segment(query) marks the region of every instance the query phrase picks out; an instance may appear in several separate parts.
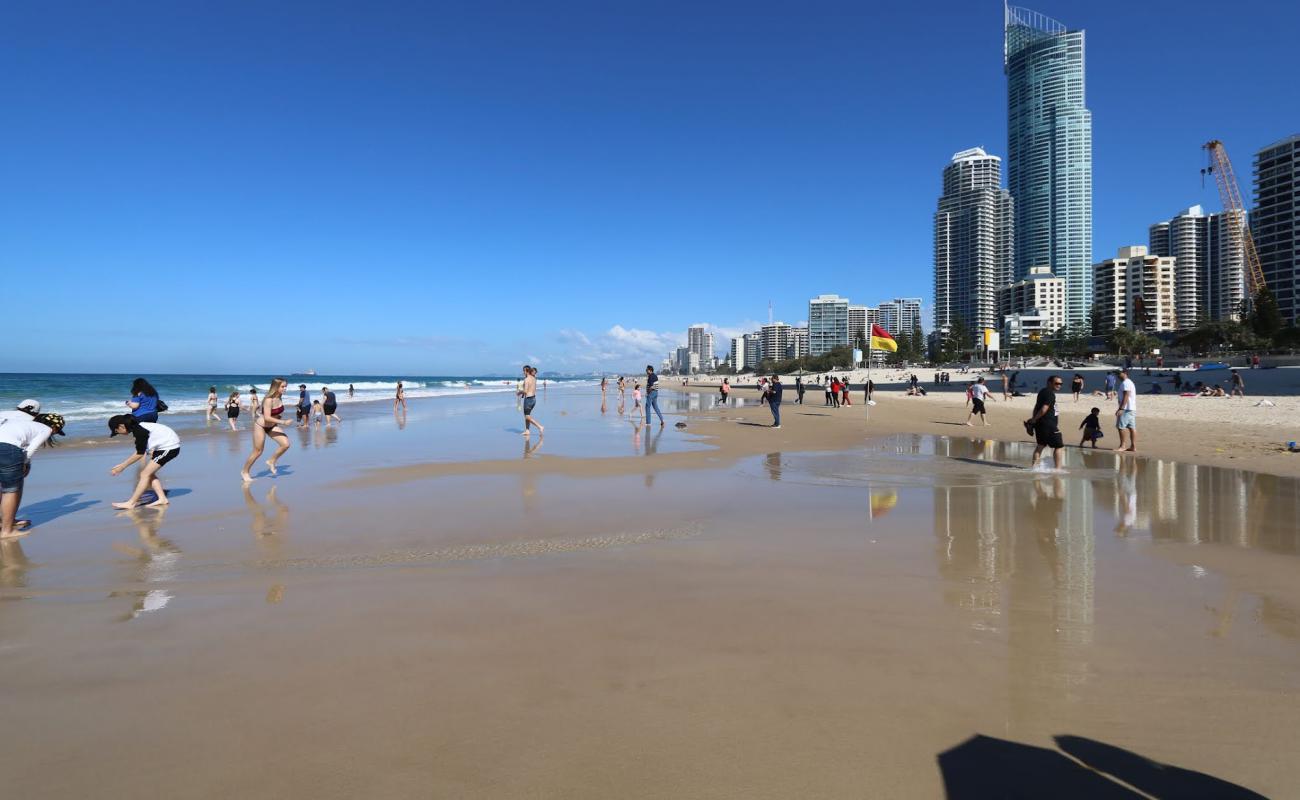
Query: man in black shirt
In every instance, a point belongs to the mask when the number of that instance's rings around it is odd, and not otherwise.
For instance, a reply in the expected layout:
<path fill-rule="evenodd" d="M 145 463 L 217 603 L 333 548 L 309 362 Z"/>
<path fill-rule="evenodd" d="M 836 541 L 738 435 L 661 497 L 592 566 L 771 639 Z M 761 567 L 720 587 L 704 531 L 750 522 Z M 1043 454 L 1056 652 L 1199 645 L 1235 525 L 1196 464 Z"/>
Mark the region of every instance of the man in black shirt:
<path fill-rule="evenodd" d="M 782 401 L 783 388 L 778 375 L 773 375 L 769 384 L 766 395 L 768 404 L 774 419 L 772 427 L 777 428 L 781 428 L 780 417 L 780 408 Z"/>
<path fill-rule="evenodd" d="M 1057 470 L 1063 469 L 1063 440 L 1060 432 L 1056 405 L 1057 401 L 1056 392 L 1062 387 L 1062 379 L 1057 375 L 1050 375 L 1045 386 L 1037 395 L 1034 414 L 1025 424 L 1027 431 L 1032 430 L 1037 444 L 1031 462 L 1031 469 L 1037 466 L 1043 450 L 1047 447 L 1052 447 L 1054 463 Z"/>

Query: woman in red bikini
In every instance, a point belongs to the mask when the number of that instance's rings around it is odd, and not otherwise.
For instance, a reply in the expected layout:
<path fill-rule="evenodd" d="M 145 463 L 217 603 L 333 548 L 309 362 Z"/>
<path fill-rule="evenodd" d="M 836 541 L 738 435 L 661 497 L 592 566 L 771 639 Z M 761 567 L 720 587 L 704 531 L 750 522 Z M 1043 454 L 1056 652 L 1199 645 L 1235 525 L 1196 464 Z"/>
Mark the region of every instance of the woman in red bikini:
<path fill-rule="evenodd" d="M 241 475 L 242 481 L 247 482 L 254 480 L 249 471 L 264 451 L 265 441 L 268 436 L 274 439 L 279 448 L 266 462 L 272 476 L 277 474 L 277 462 L 290 448 L 289 438 L 280 426 L 290 424 L 280 417 L 285 412 L 282 396 L 287 384 L 285 378 L 277 377 L 272 380 L 269 390 L 261 403 L 260 416 L 255 416 L 253 429 L 253 450 L 244 465 Z"/>

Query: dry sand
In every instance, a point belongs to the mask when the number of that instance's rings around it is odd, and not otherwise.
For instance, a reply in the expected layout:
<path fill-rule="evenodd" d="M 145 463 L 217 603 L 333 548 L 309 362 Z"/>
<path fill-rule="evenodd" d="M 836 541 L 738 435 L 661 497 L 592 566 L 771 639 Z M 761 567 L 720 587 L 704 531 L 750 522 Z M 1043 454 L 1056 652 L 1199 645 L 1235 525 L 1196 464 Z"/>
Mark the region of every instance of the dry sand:
<path fill-rule="evenodd" d="M 12 797 L 848 797 L 990 796 L 989 784 L 1019 796 L 1059 796 L 1064 787 L 1109 780 L 1058 753 L 1062 749 L 1130 785 L 1164 780 L 1165 796 L 1225 796 L 1224 780 L 1273 797 L 1298 797 L 1291 754 L 1300 735 L 1300 484 L 1287 477 L 1074 450 L 1064 476 L 1022 470 L 1029 447 L 944 424 L 962 409 L 952 401 L 883 398 L 864 425 L 864 408 L 787 407 L 785 428 L 770 430 L 765 407 L 709 411 L 707 396 L 665 394 L 668 428 L 639 429 L 589 397 L 550 397 L 539 409 L 551 435 L 540 451 L 518 441 L 512 408 L 458 421 L 414 415 L 404 427 L 361 420 L 325 437 L 296 439 L 285 476 L 243 489 L 234 478 L 245 440 L 199 439 L 174 463 L 172 508 L 120 516 L 103 511 L 106 453 L 90 448 L 40 456 L 31 500 L 64 510 L 0 552 L 1 770 Z M 477 420 L 474 436 L 512 437 L 481 460 L 430 461 Z M 1144 768 L 1124 751 L 1203 774 Z M 1072 735 L 1122 749 L 1109 751 L 1055 735 Z M 945 433 L 887 435 L 892 426 Z"/>

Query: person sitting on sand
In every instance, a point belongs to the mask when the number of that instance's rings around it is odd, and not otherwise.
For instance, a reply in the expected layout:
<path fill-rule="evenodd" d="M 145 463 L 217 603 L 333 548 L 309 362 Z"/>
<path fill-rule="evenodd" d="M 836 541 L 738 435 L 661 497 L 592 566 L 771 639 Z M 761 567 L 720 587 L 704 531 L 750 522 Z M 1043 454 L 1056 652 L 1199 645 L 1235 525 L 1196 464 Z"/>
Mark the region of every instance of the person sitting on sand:
<path fill-rule="evenodd" d="M 152 486 L 157 499 L 147 505 L 154 508 L 169 504 L 163 485 L 157 475 L 160 469 L 179 455 L 181 440 L 170 427 L 159 423 L 139 422 L 133 415 L 116 415 L 108 421 L 110 436 L 130 435 L 134 438 L 135 452 L 131 457 L 111 469 L 111 474 L 116 476 L 133 464 L 143 459 L 148 460 L 140 471 L 134 492 L 127 501 L 111 503 L 114 508 L 130 509 L 135 507 L 146 490 Z"/>
<path fill-rule="evenodd" d="M 1104 436 L 1099 419 L 1100 409 L 1097 407 L 1093 407 L 1089 416 L 1085 418 L 1079 427 L 1083 432 L 1079 447 L 1083 447 L 1087 442 L 1091 442 L 1094 450 L 1097 446 L 1096 442 Z"/>

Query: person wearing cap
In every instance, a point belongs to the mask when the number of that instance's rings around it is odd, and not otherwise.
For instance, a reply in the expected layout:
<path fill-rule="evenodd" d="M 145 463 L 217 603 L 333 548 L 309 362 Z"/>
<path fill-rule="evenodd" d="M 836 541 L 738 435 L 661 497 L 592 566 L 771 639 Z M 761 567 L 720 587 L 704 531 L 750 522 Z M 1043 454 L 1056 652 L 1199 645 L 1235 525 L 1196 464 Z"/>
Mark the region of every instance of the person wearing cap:
<path fill-rule="evenodd" d="M 179 455 L 180 437 L 169 427 L 159 423 L 141 422 L 131 415 L 124 414 L 112 417 L 108 422 L 110 436 L 132 435 L 135 443 L 135 453 L 125 461 L 113 467 L 110 472 L 114 477 L 136 462 L 145 458 L 146 462 L 140 471 L 135 489 L 128 501 L 111 503 L 114 508 L 130 509 L 135 507 L 146 490 L 152 485 L 157 498 L 147 506 L 158 507 L 169 504 L 162 482 L 156 476 L 160 469 Z"/>
<path fill-rule="evenodd" d="M 53 434 L 63 435 L 64 418 L 56 414 L 36 414 L 28 417 L 24 414 L 17 416 L 7 416 L 0 420 L 0 539 L 14 538 L 25 535 L 31 522 L 15 520 L 20 506 L 24 482 L 30 471 L 30 460 L 42 446 L 47 444 Z"/>
<path fill-rule="evenodd" d="M 32 419 L 39 414 L 41 406 L 39 401 L 32 399 L 25 399 L 18 404 L 14 410 L 0 411 L 0 421 L 11 418 L 24 421 Z"/>

